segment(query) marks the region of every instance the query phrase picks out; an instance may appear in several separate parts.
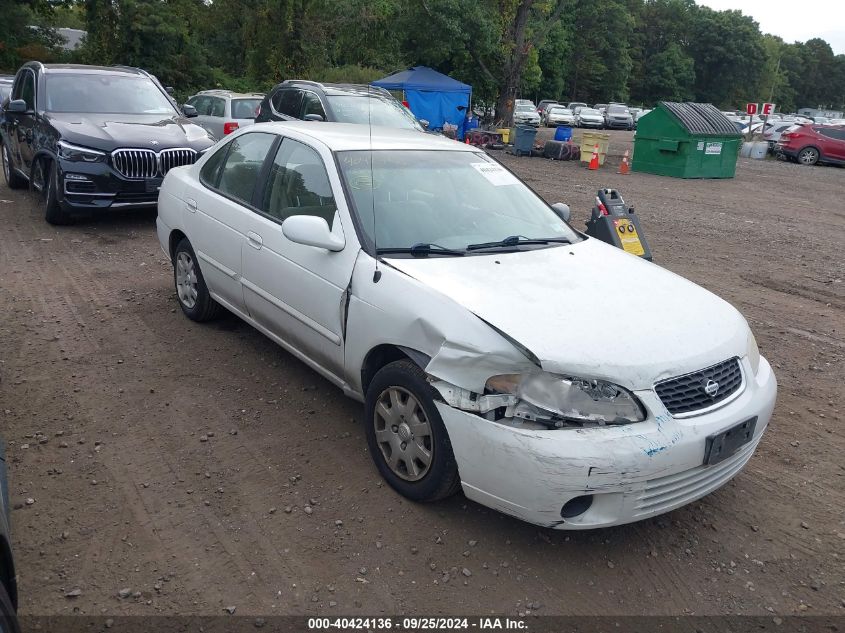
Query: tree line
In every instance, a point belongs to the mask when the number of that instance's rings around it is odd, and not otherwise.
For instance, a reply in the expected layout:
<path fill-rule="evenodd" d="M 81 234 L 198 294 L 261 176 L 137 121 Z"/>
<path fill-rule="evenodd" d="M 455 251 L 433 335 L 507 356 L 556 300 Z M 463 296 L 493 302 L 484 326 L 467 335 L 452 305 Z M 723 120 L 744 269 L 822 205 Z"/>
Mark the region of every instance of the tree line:
<path fill-rule="evenodd" d="M 265 90 L 282 79 L 295 78 L 363 83 L 412 65 L 428 65 L 473 86 L 474 101 L 496 107 L 498 117 L 506 113 L 515 97 L 601 102 L 620 101 L 649 106 L 660 100 L 692 100 L 712 103 L 723 109 L 736 109 L 747 101 L 775 101 L 782 112 L 804 107 L 845 108 L 845 55 L 835 55 L 828 43 L 818 37 L 805 42 L 788 42 L 760 31 L 758 23 L 738 11 L 716 11 L 689 0 L 18 0 L 6 11 L 0 27 L 0 70 L 13 71 L 26 59 L 140 66 L 153 73 L 183 97 L 201 88 L 220 87 L 242 91 Z M 79 27 L 89 32 L 82 47 L 65 53 L 57 45 L 56 27 Z"/>

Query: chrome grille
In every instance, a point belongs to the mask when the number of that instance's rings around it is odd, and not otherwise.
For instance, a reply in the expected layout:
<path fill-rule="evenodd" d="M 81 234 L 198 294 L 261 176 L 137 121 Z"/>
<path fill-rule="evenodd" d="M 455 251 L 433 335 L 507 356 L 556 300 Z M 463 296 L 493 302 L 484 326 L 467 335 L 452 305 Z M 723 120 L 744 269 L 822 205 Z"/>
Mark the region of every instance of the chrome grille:
<path fill-rule="evenodd" d="M 161 176 L 164 176 L 171 168 L 181 166 L 194 164 L 196 157 L 196 152 L 191 149 L 167 149 L 160 152 L 159 157 L 159 165 Z"/>
<path fill-rule="evenodd" d="M 156 152 L 144 149 L 119 149 L 112 152 L 112 162 L 115 169 L 122 175 L 127 178 L 134 179 L 145 179 L 157 177 L 158 173 L 158 162 Z"/>
<path fill-rule="evenodd" d="M 670 413 L 674 415 L 690 414 L 700 410 L 707 409 L 725 400 L 738 391 L 743 383 L 742 371 L 738 358 L 733 358 L 723 362 L 695 372 L 660 382 L 655 385 L 655 390 L 659 398 Z M 718 389 L 714 395 L 710 395 L 704 390 L 710 381 L 718 384 Z"/>
<path fill-rule="evenodd" d="M 167 149 L 157 152 L 147 149 L 117 149 L 112 152 L 112 164 L 115 170 L 125 177 L 131 179 L 146 179 L 162 177 L 173 167 L 193 164 L 196 159 L 196 153 L 193 149 L 185 148 Z"/>

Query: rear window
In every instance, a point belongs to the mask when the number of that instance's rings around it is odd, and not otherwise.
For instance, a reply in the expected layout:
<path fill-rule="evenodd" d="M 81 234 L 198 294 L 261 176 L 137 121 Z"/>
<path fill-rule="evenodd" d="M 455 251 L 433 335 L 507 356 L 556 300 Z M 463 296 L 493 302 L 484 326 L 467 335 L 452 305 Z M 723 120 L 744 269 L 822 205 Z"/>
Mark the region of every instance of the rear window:
<path fill-rule="evenodd" d="M 261 102 L 261 99 L 256 98 L 254 99 L 233 99 L 231 102 L 231 108 L 232 118 L 237 119 L 256 119 L 258 108 Z"/>

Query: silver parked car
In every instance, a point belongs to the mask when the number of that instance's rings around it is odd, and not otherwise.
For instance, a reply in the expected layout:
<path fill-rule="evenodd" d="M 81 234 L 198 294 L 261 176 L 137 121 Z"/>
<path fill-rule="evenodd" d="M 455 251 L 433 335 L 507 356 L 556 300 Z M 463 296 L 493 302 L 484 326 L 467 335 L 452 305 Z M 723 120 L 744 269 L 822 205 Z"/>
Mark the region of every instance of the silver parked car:
<path fill-rule="evenodd" d="M 604 117 L 598 109 L 583 107 L 577 112 L 576 118 L 578 127 L 589 127 L 601 129 L 604 127 Z"/>
<path fill-rule="evenodd" d="M 209 90 L 200 92 L 188 99 L 187 104 L 196 108 L 198 115 L 193 121 L 201 126 L 218 139 L 236 130 L 253 124 L 257 114 L 264 95 L 260 93 L 250 93 L 244 94 L 221 90 Z"/>
<path fill-rule="evenodd" d="M 604 114 L 605 122 L 605 126 L 610 129 L 621 129 L 632 130 L 634 126 L 634 120 L 627 106 L 620 104 L 609 104 L 606 109 Z"/>
<path fill-rule="evenodd" d="M 546 127 L 556 127 L 559 125 L 575 126 L 576 122 L 576 117 L 570 109 L 559 106 L 551 106 L 544 111 L 543 120 Z"/>
<path fill-rule="evenodd" d="M 537 127 L 540 125 L 540 116 L 537 112 L 533 104 L 524 104 L 517 104 L 515 107 L 513 119 L 514 119 L 514 124 L 525 124 Z"/>

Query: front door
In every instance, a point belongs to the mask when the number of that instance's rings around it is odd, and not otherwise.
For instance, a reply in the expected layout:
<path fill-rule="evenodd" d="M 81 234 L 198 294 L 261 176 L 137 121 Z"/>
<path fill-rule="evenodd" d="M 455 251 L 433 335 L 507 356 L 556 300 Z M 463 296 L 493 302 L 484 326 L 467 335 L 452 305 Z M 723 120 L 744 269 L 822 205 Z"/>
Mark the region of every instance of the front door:
<path fill-rule="evenodd" d="M 19 99 L 26 101 L 26 112 L 5 112 L 8 119 L 9 132 L 8 136 L 11 141 L 10 153 L 14 158 L 14 162 L 28 178 L 31 173 L 36 116 L 36 82 L 35 73 L 28 68 L 21 71 L 14 85 L 11 97 L 12 101 Z"/>
<path fill-rule="evenodd" d="M 286 137 L 280 145 L 270 166 L 263 194 L 256 202 L 262 212 L 251 216 L 243 253 L 243 283 L 246 306 L 252 318 L 318 365 L 336 376 L 342 375 L 346 292 L 350 281 L 358 249 L 336 173 L 333 186 L 323 158 L 313 147 Z M 281 223 L 292 215 L 312 215 L 323 218 L 334 233 L 347 239 L 346 248 L 337 252 L 291 242 L 283 235 Z"/>

